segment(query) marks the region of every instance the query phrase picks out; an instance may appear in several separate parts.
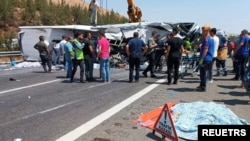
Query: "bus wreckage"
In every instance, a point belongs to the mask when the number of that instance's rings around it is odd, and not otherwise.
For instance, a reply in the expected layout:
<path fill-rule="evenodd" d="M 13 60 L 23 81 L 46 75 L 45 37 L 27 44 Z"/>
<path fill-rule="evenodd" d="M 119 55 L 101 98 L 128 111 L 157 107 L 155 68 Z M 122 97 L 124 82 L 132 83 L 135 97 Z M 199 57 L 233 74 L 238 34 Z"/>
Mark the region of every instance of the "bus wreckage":
<path fill-rule="evenodd" d="M 177 23 L 155 22 L 142 22 L 138 23 L 130 23 L 120 24 L 100 25 L 96 26 L 84 25 L 72 25 L 50 26 L 19 26 L 20 31 L 18 34 L 18 40 L 21 51 L 25 61 L 41 61 L 38 53 L 33 47 L 36 42 L 38 42 L 39 36 L 41 35 L 45 36 L 45 39 L 49 42 L 49 46 L 51 49 L 52 42 L 57 40 L 61 40 L 62 35 L 73 36 L 77 32 L 91 32 L 94 43 L 97 43 L 97 37 L 98 31 L 103 30 L 107 39 L 109 40 L 111 47 L 111 53 L 110 58 L 111 66 L 117 65 L 117 63 L 126 63 L 127 61 L 125 50 L 125 46 L 129 40 L 133 38 L 133 34 L 136 30 L 139 34 L 139 37 L 146 42 L 151 36 L 152 31 L 156 31 L 160 36 L 162 40 L 165 40 L 166 35 L 171 33 L 173 27 L 178 27 L 180 31 L 178 35 L 182 38 L 188 37 L 192 40 L 201 35 L 200 25 L 199 27 L 196 23 Z"/>

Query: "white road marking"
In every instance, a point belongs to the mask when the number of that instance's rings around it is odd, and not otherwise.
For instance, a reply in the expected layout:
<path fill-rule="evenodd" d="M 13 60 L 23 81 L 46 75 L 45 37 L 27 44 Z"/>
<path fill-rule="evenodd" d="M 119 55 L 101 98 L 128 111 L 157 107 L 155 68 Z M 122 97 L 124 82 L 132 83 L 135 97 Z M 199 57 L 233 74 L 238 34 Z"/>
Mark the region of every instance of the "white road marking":
<path fill-rule="evenodd" d="M 18 118 L 14 120 L 12 120 L 2 124 L 0 124 L 0 126 L 5 126 L 12 123 L 22 120 L 30 118 L 38 115 L 53 111 L 67 106 L 78 102 L 82 100 L 76 100 L 62 105 L 60 105 L 56 107 L 55 107 L 42 111 L 32 114 L 24 116 L 25 117 Z"/>
<path fill-rule="evenodd" d="M 33 87 L 42 85 L 52 83 L 58 81 L 62 80 L 61 79 L 57 79 L 55 80 L 49 81 L 35 84 L 22 87 L 12 89 L 8 90 L 0 91 L 0 96 L 1 96 L 6 93 L 12 92 L 24 89 Z M 105 85 L 108 83 L 100 83 L 102 84 L 97 84 L 89 87 L 89 88 L 93 88 L 99 86 Z M 117 79 L 119 80 L 123 80 L 126 78 L 121 78 L 123 79 Z"/>
<path fill-rule="evenodd" d="M 120 103 L 111 108 L 98 116 L 85 123 L 73 130 L 59 138 L 55 141 L 73 141 L 77 139 L 83 135 L 88 132 L 101 123 L 117 113 L 132 103 L 148 93 L 149 92 L 155 88 L 161 83 L 165 81 L 165 79 L 159 79 L 156 84 L 153 84 L 147 87 L 133 95 Z"/>
<path fill-rule="evenodd" d="M 62 79 L 57 79 L 55 80 L 49 81 L 35 84 L 22 87 L 12 89 L 8 90 L 5 90 L 0 92 L 0 96 L 3 94 L 11 92 L 20 90 L 33 87 L 42 85 L 52 83 L 60 80 Z"/>
<path fill-rule="evenodd" d="M 39 114 L 42 114 L 56 110 L 67 106 L 78 102 L 82 100 L 77 100 L 72 102 L 71 102 L 61 105 L 60 105 L 56 107 L 51 108 L 43 111 L 39 112 Z"/>
<path fill-rule="evenodd" d="M 12 123 L 17 122 L 21 120 L 27 119 L 38 115 L 44 114 L 48 112 L 52 112 L 53 111 L 67 106 L 70 105 L 74 104 L 83 100 L 87 100 L 85 98 L 83 99 L 81 99 L 70 102 L 65 104 L 59 105 L 55 107 L 50 108 L 43 111 L 38 112 L 24 116 L 10 121 L 0 124 L 0 126 L 5 126 Z M 98 86 L 109 84 L 107 83 L 100 83 L 102 84 L 98 84 L 91 86 L 87 87 L 83 89 L 80 90 L 83 90 L 91 88 L 100 87 Z M 104 94 L 109 93 L 109 91 L 105 91 L 104 93 L 101 93 L 101 95 Z M 2 103 L 4 103 L 4 101 L 0 101 L 0 105 Z M 119 90 L 119 88 L 117 89 L 111 89 L 114 90 Z M 125 87 L 120 87 L 123 88 Z M 53 82 L 55 82 L 54 80 Z M 40 82 L 39 84 L 41 84 Z"/>

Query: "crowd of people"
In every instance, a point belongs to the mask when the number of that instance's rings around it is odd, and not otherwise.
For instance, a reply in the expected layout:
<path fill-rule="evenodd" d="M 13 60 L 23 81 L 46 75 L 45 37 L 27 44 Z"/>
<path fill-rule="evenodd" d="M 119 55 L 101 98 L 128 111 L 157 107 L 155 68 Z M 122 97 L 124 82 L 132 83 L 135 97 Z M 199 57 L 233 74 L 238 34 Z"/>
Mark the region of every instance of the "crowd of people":
<path fill-rule="evenodd" d="M 94 62 L 99 62 L 100 66 L 100 75 L 103 82 L 110 82 L 110 69 L 109 64 L 110 64 L 109 60 L 110 54 L 110 45 L 109 41 L 105 37 L 105 33 L 101 31 L 98 33 L 98 37 L 97 50 L 95 47 L 95 43 L 91 40 L 92 36 L 90 32 L 86 32 L 83 36 L 83 33 L 79 32 L 75 33 L 75 37 L 63 35 L 62 37 L 62 41 L 59 42 L 61 46 L 58 49 L 60 53 L 63 58 L 63 65 L 66 71 L 66 78 L 70 78 L 70 82 L 74 82 L 74 77 L 78 67 L 80 68 L 80 82 L 82 83 L 94 81 L 96 80 L 93 76 L 93 72 Z M 44 72 L 52 72 L 52 56 L 53 52 L 49 51 L 48 45 L 44 41 L 44 36 L 39 36 L 39 42 L 34 45 L 34 48 L 38 50 L 41 60 Z M 55 54 L 55 58 L 58 56 Z"/>
<path fill-rule="evenodd" d="M 139 38 L 139 32 L 134 32 L 132 39 L 128 41 L 125 47 L 126 54 L 128 58 L 129 70 L 129 83 L 135 82 L 139 82 L 140 74 L 140 65 L 142 56 L 146 57 L 148 61 L 148 67 L 142 72 L 142 76 L 148 77 L 148 72 L 150 72 L 150 77 L 155 78 L 157 77 L 155 73 L 162 70 L 165 61 L 166 63 L 167 69 L 165 73 L 167 74 L 167 85 L 178 84 L 181 62 L 184 55 L 198 53 L 199 55 L 199 60 L 194 65 L 198 66 L 200 77 L 200 82 L 197 88 L 197 91 L 206 91 L 207 87 L 207 83 L 213 83 L 213 65 L 216 64 L 216 72 L 215 76 L 220 76 L 222 71 L 222 76 L 228 76 L 228 71 L 226 65 L 226 61 L 228 57 L 232 58 L 233 64 L 233 72 L 236 74 L 232 80 L 241 80 L 241 86 L 243 87 L 247 79 L 250 72 L 250 67 L 246 68 L 249 64 L 250 44 L 250 36 L 248 31 L 244 29 L 237 40 L 234 43 L 223 36 L 216 36 L 217 29 L 207 24 L 201 27 L 202 33 L 199 37 L 194 38 L 192 41 L 187 37 L 183 39 L 178 36 L 179 30 L 178 28 L 173 28 L 171 34 L 166 34 L 165 39 L 161 41 L 161 36 L 155 31 L 153 31 L 150 38 L 145 42 Z M 63 64 L 66 70 L 66 77 L 70 78 L 70 82 L 74 82 L 74 77 L 78 67 L 80 68 L 80 82 L 84 83 L 87 81 L 95 81 L 93 74 L 93 66 L 94 62 L 99 62 L 100 66 L 100 75 L 103 82 L 110 82 L 110 45 L 108 39 L 105 38 L 105 32 L 98 32 L 98 37 L 97 50 L 91 39 L 91 33 L 87 31 L 84 35 L 80 33 L 76 33 L 75 37 L 62 35 L 62 40 L 55 45 L 56 55 L 60 54 L 64 57 Z M 38 50 L 42 63 L 45 72 L 50 72 L 52 64 L 51 53 L 44 41 L 44 36 L 40 36 L 38 43 L 34 45 L 34 48 Z M 58 57 L 56 56 L 53 63 L 58 63 Z M 166 58 L 163 63 L 162 58 Z"/>
<path fill-rule="evenodd" d="M 207 88 L 207 83 L 213 83 L 213 67 L 215 62 L 216 72 L 215 76 L 220 76 L 223 71 L 222 76 L 228 76 L 228 71 L 226 65 L 226 61 L 228 57 L 232 58 L 233 62 L 233 68 L 232 72 L 235 73 L 235 77 L 231 80 L 241 80 L 241 87 L 243 87 L 247 80 L 250 72 L 250 67 L 246 68 L 250 62 L 249 61 L 250 49 L 249 51 L 250 43 L 250 36 L 247 30 L 242 30 L 240 35 L 236 41 L 234 42 L 221 35 L 217 36 L 217 28 L 212 28 L 209 24 L 202 26 L 202 34 L 191 41 L 189 37 L 182 39 L 178 36 L 179 31 L 178 28 L 173 28 L 171 34 L 167 34 L 165 41 L 161 40 L 159 35 L 154 31 L 152 32 L 152 36 L 148 39 L 147 44 L 142 41 L 138 36 L 139 36 L 137 32 L 134 33 L 134 39 L 129 42 L 126 47 L 126 52 L 129 57 L 129 82 L 133 82 L 133 71 L 136 70 L 135 82 L 139 82 L 139 61 L 141 56 L 147 56 L 149 65 L 147 67 L 142 73 L 143 77 L 148 77 L 147 71 L 148 73 L 149 71 L 152 78 L 158 77 L 155 74 L 156 71 L 162 71 L 163 62 L 161 58 L 164 56 L 166 61 L 167 69 L 167 84 L 169 85 L 178 83 L 180 72 L 180 67 L 182 59 L 190 54 L 196 55 L 199 54 L 197 64 L 192 64 L 198 66 L 196 70 L 199 70 L 200 78 L 200 82 L 196 90 L 204 92 Z"/>

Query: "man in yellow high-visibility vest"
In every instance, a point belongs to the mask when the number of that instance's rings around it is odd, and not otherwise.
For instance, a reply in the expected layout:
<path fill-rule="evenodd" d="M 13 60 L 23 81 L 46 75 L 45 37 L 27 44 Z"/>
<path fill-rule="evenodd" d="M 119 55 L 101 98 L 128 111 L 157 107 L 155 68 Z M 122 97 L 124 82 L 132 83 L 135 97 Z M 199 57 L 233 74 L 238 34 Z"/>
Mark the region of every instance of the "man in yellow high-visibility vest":
<path fill-rule="evenodd" d="M 73 46 L 71 58 L 73 63 L 73 68 L 70 80 L 70 82 L 73 82 L 74 76 L 77 70 L 78 65 L 80 68 L 80 81 L 81 83 L 85 83 L 86 82 L 83 77 L 84 77 L 84 55 L 83 51 L 84 45 L 82 42 L 83 36 L 83 34 L 79 32 L 80 33 L 76 33 L 76 37 L 78 38 L 74 39 L 72 44 Z"/>

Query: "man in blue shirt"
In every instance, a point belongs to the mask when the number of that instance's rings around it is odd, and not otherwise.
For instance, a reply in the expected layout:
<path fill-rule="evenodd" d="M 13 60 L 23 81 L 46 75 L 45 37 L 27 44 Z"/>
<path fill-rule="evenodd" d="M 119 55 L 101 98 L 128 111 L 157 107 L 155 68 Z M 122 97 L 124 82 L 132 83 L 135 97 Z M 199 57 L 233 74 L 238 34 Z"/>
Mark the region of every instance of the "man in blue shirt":
<path fill-rule="evenodd" d="M 197 91 L 206 91 L 206 83 L 207 73 L 211 67 L 213 58 L 214 48 L 214 41 L 212 37 L 211 38 L 209 31 L 210 33 L 211 26 L 209 25 L 204 25 L 202 28 L 202 39 L 203 37 L 202 44 L 200 50 L 200 58 L 199 62 L 200 70 L 200 85 L 197 87 Z"/>
<path fill-rule="evenodd" d="M 246 65 L 248 57 L 248 48 L 247 44 L 249 39 L 248 32 L 247 30 L 242 30 L 240 36 L 239 45 L 237 45 L 235 50 L 234 52 L 234 56 L 236 63 L 235 77 L 231 79 L 233 80 L 237 80 L 241 79 L 242 83 L 241 86 L 243 87 L 244 78 L 245 68 L 246 70 Z"/>
<path fill-rule="evenodd" d="M 66 41 L 68 41 L 64 44 L 65 60 L 65 66 L 67 71 L 66 73 L 66 77 L 69 78 L 70 78 L 70 77 L 72 73 L 72 69 L 73 65 L 71 57 L 73 49 L 72 42 L 73 42 L 73 38 L 72 36 L 68 36 Z"/>
<path fill-rule="evenodd" d="M 134 32 L 133 37 L 134 35 L 134 38 L 130 40 L 126 46 L 126 53 L 129 58 L 129 82 L 132 83 L 133 81 L 133 74 L 134 68 L 136 73 L 135 76 L 135 82 L 139 82 L 139 76 L 140 60 L 141 56 L 142 56 L 146 53 L 147 49 L 147 47 L 143 40 L 142 41 L 139 37 L 139 33 L 138 32 Z M 143 53 L 142 51 L 143 49 Z"/>

